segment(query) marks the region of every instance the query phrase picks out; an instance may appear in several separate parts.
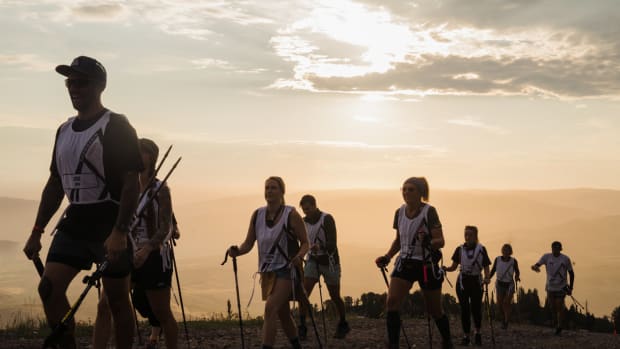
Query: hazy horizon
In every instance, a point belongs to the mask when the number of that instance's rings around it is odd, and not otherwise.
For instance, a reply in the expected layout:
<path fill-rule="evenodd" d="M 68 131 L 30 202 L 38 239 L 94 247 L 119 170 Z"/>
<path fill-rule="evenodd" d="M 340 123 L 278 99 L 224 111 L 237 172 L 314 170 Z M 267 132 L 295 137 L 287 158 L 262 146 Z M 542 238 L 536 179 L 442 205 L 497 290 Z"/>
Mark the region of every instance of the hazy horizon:
<path fill-rule="evenodd" d="M 539 191 L 451 191 L 431 189 L 430 203 L 437 207 L 445 234 L 444 263 L 448 264 L 453 251 L 463 240 L 464 224 L 477 224 L 480 230 L 480 238 L 492 258 L 498 255 L 502 243 L 511 242 L 522 271 L 522 287 L 538 289 L 543 303 L 545 275 L 534 273 L 528 269 L 543 254 L 549 252 L 551 240 L 562 240 L 564 251 L 575 263 L 576 280 L 575 297 L 582 303 L 588 302 L 589 310 L 598 316 L 608 314 L 619 304 L 615 287 L 620 281 L 620 271 L 615 267 L 620 260 L 616 248 L 620 243 L 620 237 L 617 231 L 620 224 L 620 190 L 583 189 Z M 182 235 L 176 248 L 184 299 L 189 312 L 195 316 L 224 311 L 226 299 L 234 300 L 234 282 L 230 265 L 220 266 L 226 247 L 243 241 L 252 210 L 265 204 L 260 188 L 251 195 L 174 205 Z M 394 210 L 403 203 L 399 190 L 342 190 L 338 191 L 315 191 L 319 207 L 335 216 L 343 268 L 342 293 L 355 298 L 368 291 L 382 293 L 385 289 L 383 281 L 373 262 L 375 257 L 385 253 L 395 234 L 391 227 Z M 0 240 L 17 241 L 7 263 L 3 263 L 0 296 L 8 304 L 34 303 L 31 307 L 19 305 L 18 309 L 37 309 L 36 275 L 32 266 L 20 252 L 36 210 L 37 202 L 29 200 L 0 199 L 0 216 L 7 226 L 0 234 Z M 239 258 L 239 277 L 244 310 L 251 292 L 257 260 L 255 247 L 250 254 Z M 252 315 L 261 315 L 263 303 L 256 295 L 249 310 Z M 85 320 L 94 315 L 94 295 L 80 317 Z M 290 192 L 285 195 L 288 204 L 295 206 L 301 193 Z M 43 257 L 51 240 L 48 228 L 43 240 Z M 75 279 L 71 294 L 74 298 L 83 286 Z M 445 282 L 443 291 L 454 295 L 454 291 Z M 0 315 L 5 319 L 11 311 L 5 306 Z M 457 273 L 450 273 L 449 277 L 453 284 Z M 313 302 L 317 302 L 318 295 L 313 294 Z"/>

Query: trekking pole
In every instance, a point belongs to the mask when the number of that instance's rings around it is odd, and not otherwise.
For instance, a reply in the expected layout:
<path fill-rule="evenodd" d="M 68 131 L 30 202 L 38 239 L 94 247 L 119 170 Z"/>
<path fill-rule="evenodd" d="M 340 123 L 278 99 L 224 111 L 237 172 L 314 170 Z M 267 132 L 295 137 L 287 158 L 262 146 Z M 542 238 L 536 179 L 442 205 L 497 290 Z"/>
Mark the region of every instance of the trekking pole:
<path fill-rule="evenodd" d="M 170 244 L 172 261 L 176 279 L 177 287 L 177 288 L 179 292 L 179 299 L 181 307 L 184 327 L 187 346 L 188 349 L 190 348 L 189 334 L 188 331 L 187 324 L 182 296 L 180 282 L 179 278 L 177 265 L 174 251 L 173 244 Z"/>
<path fill-rule="evenodd" d="M 381 267 L 381 272 L 383 276 L 383 278 L 385 282 L 389 293 L 389 282 L 387 276 L 387 268 L 385 267 Z M 411 349 L 411 345 L 410 344 L 403 324 L 401 319 L 401 332 L 402 332 L 406 342 L 407 346 L 408 349 Z"/>
<path fill-rule="evenodd" d="M 318 283 L 319 289 L 319 293 L 321 305 L 321 312 L 323 325 L 323 329 L 325 341 L 325 345 L 327 346 L 327 335 L 326 324 L 325 311 L 323 303 L 322 290 L 322 285 L 320 279 L 320 274 L 319 276 Z"/>
<path fill-rule="evenodd" d="M 147 189 L 155 182 L 156 178 L 156 177 L 164 162 L 167 158 L 172 148 L 171 144 L 160 161 L 149 181 L 148 185 L 144 188 L 148 188 Z M 147 190 L 145 190 L 140 196 L 137 202 L 139 203 L 143 199 L 144 195 L 146 195 Z"/>
<path fill-rule="evenodd" d="M 577 300 L 572 294 L 568 295 L 570 296 L 574 304 L 582 309 L 582 311 L 585 311 L 585 309 L 582 304 L 578 301 Z"/>
<path fill-rule="evenodd" d="M 452 288 L 454 288 L 448 277 L 448 276 L 447 272 L 442 268 L 444 267 L 443 260 L 443 255 L 441 258 L 441 271 L 443 275 L 445 280 L 447 281 L 448 285 Z"/>
<path fill-rule="evenodd" d="M 35 267 L 40 277 L 42 277 L 44 270 L 44 266 L 39 256 L 37 254 L 32 260 Z"/>
<path fill-rule="evenodd" d="M 317 342 L 319 348 L 322 349 L 323 347 L 315 320 L 313 313 L 313 308 L 310 302 L 304 287 L 301 283 L 301 280 L 297 281 L 298 284 L 295 281 L 299 278 L 293 277 L 293 291 L 297 285 L 299 285 L 301 290 L 301 295 L 302 300 L 309 311 L 308 311 L 315 334 L 318 344 Z M 290 265 L 293 270 L 294 276 L 298 273 L 297 267 L 294 265 Z M 291 263 L 289 259 L 289 264 Z"/>
<path fill-rule="evenodd" d="M 495 348 L 496 344 L 495 340 L 494 331 L 493 320 L 491 314 L 490 304 L 488 294 L 488 284 L 484 284 L 485 292 L 485 301 L 487 309 L 487 313 L 489 321 L 491 332 L 491 336 L 493 348 Z"/>
<path fill-rule="evenodd" d="M 93 287 L 102 276 L 102 274 L 110 263 L 106 260 L 89 276 L 84 276 L 83 282 L 87 285 L 74 304 L 68 311 L 62 319 L 60 323 L 54 327 L 52 331 L 45 339 L 42 347 L 43 349 L 56 348 L 58 341 L 62 336 L 64 332 L 68 329 L 68 325 L 73 319 L 75 314 L 85 298 L 90 289 Z"/>
<path fill-rule="evenodd" d="M 233 268 L 235 280 L 235 285 L 237 302 L 239 317 L 239 323 L 241 342 L 241 348 L 244 349 L 245 347 L 244 336 L 242 316 L 240 301 L 239 289 L 238 280 L 238 272 L 237 265 L 236 256 L 232 256 L 233 264 Z M 229 255 L 227 250 L 225 258 L 221 265 L 224 265 L 227 261 Z"/>

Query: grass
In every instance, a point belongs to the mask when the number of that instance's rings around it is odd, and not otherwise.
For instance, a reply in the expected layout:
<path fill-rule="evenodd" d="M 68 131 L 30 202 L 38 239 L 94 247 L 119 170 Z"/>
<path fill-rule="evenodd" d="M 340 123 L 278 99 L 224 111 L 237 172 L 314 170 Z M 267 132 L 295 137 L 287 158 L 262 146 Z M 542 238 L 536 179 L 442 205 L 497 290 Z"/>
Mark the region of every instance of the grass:
<path fill-rule="evenodd" d="M 36 316 L 30 313 L 20 312 L 12 313 L 10 318 L 6 323 L 5 327 L 0 329 L 0 338 L 19 338 L 30 339 L 43 338 L 50 334 L 50 330 L 45 319 L 40 316 Z M 238 326 L 239 323 L 237 315 L 233 315 L 229 317 L 217 312 L 207 317 L 189 318 L 187 322 L 188 328 L 201 330 L 204 329 L 220 329 Z M 93 323 L 90 321 L 80 321 L 76 323 L 76 337 L 88 337 L 92 336 L 93 328 Z M 246 314 L 243 321 L 244 325 L 253 326 L 261 326 L 263 322 L 262 317 L 252 318 L 248 318 Z M 139 321 L 140 328 L 143 329 L 149 326 L 147 321 Z M 182 326 L 182 320 L 178 319 L 179 326 Z"/>

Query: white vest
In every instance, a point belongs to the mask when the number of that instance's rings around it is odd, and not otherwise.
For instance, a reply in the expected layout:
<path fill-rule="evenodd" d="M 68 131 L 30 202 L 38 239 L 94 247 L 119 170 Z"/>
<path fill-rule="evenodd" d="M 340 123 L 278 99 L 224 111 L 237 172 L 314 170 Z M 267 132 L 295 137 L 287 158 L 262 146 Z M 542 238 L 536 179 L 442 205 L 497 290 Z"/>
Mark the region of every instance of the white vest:
<path fill-rule="evenodd" d="M 321 213 L 321 215 L 317 223 L 313 224 L 306 222 L 305 223 L 308 235 L 308 238 L 311 245 L 319 243 L 319 245 L 324 247 L 326 242 L 326 236 L 325 231 L 323 225 L 324 221 L 325 213 Z M 327 253 L 323 250 L 319 250 L 319 251 L 315 253 L 310 250 L 309 254 L 316 255 L 323 255 Z"/>
<path fill-rule="evenodd" d="M 426 234 L 430 234 L 427 224 L 427 215 L 430 205 L 425 204 L 420 213 L 412 219 L 409 219 L 406 215 L 406 206 L 404 203 L 399 210 L 398 215 L 398 230 L 400 238 L 400 242 L 401 246 L 400 251 L 400 258 L 422 260 L 425 254 L 427 261 L 430 257 L 432 252 L 428 248 L 424 252 L 422 246 L 422 242 L 419 238 L 417 232 L 422 231 Z"/>
<path fill-rule="evenodd" d="M 71 204 L 90 204 L 108 201 L 113 201 L 106 186 L 103 159 L 103 136 L 110 117 L 111 111 L 108 111 L 86 130 L 77 132 L 72 129 L 72 125 L 77 117 L 72 117 L 60 127 L 56 143 L 55 161 L 65 194 Z"/>
<path fill-rule="evenodd" d="M 288 256 L 288 239 L 286 235 L 287 224 L 289 215 L 293 208 L 292 206 L 285 206 L 281 215 L 277 223 L 272 227 L 267 226 L 266 222 L 267 206 L 257 209 L 255 225 L 255 231 L 259 255 L 259 272 L 265 272 L 274 271 L 282 268 L 288 265 L 290 256 Z"/>
<path fill-rule="evenodd" d="M 135 229 L 133 229 L 133 238 L 137 247 L 141 247 L 150 240 L 149 236 L 146 216 L 149 210 L 146 205 L 150 198 L 149 194 L 145 194 L 141 201 L 138 204 L 136 211 L 138 213 L 143 212 L 137 222 Z M 159 203 L 156 197 L 151 200 L 153 206 L 155 229 L 159 229 L 160 214 L 159 209 Z M 157 180 L 148 192 L 154 193 L 162 185 L 161 181 Z M 165 241 L 171 236 L 171 232 L 168 232 Z M 151 232 L 152 236 L 157 232 Z M 172 223 L 169 228 L 172 230 Z"/>
<path fill-rule="evenodd" d="M 460 270 L 462 274 L 467 275 L 480 275 L 482 271 L 483 260 L 483 246 L 479 242 L 473 250 L 467 250 L 463 244 L 461 247 Z"/>
<path fill-rule="evenodd" d="M 501 256 L 498 256 L 495 261 L 497 279 L 496 280 L 500 282 L 513 282 L 514 274 L 515 273 L 514 266 L 514 258 L 510 257 L 508 261 L 504 261 Z"/>

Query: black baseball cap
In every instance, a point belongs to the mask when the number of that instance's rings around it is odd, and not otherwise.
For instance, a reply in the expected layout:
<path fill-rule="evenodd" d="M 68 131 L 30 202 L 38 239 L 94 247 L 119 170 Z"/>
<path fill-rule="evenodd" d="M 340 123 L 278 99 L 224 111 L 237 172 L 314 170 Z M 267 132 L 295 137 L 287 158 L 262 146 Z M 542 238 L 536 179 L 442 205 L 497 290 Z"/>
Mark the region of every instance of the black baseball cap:
<path fill-rule="evenodd" d="M 69 76 L 73 72 L 81 73 L 87 76 L 91 79 L 96 81 L 100 81 L 105 83 L 107 79 L 107 74 L 105 69 L 103 65 L 95 59 L 90 57 L 84 56 L 79 56 L 74 58 L 70 65 L 58 65 L 55 69 L 58 73 L 64 76 Z"/>
<path fill-rule="evenodd" d="M 552 248 L 557 248 L 561 250 L 562 250 L 562 246 L 561 242 L 557 241 L 554 241 L 551 245 Z"/>

